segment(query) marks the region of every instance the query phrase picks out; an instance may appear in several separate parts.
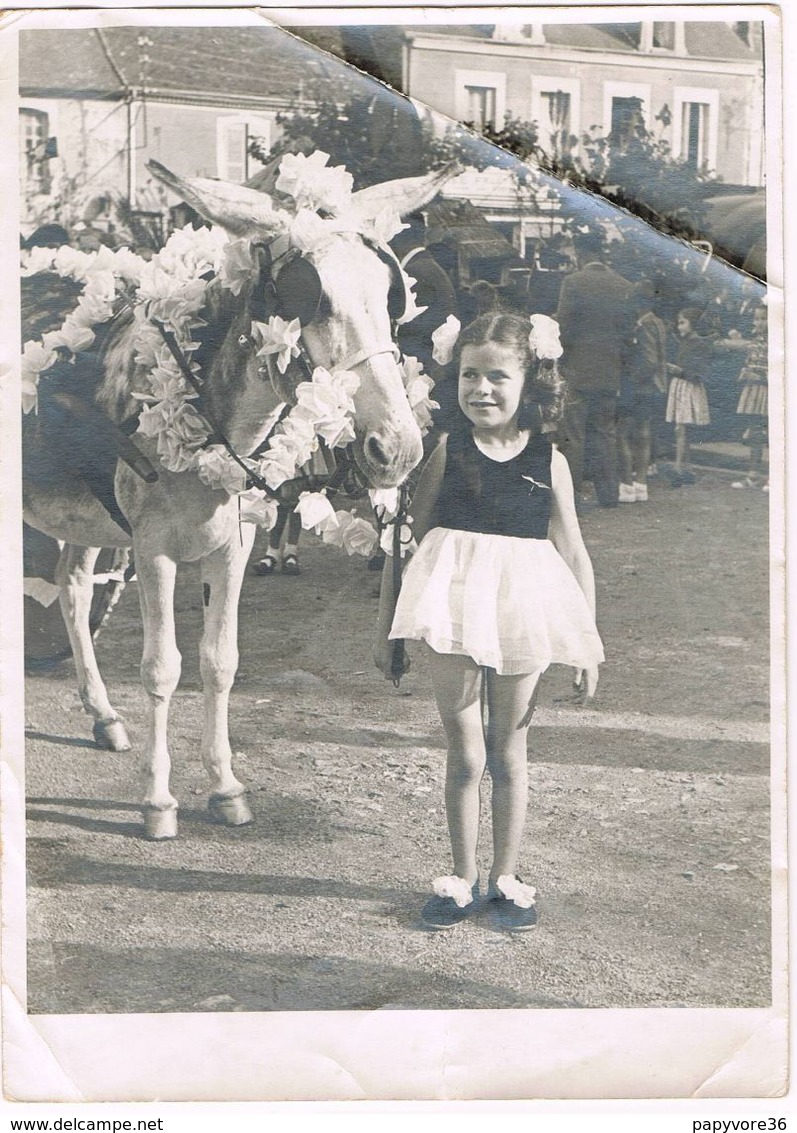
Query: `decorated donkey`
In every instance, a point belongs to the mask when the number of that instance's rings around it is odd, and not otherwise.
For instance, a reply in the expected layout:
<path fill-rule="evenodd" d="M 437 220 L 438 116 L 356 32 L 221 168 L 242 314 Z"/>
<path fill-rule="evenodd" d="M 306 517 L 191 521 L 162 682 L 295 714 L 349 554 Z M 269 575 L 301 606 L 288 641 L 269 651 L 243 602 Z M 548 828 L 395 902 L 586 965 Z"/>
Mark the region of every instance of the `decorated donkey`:
<path fill-rule="evenodd" d="M 130 748 L 124 725 L 111 705 L 95 657 L 88 623 L 97 548 L 132 546 L 145 631 L 141 676 L 150 703 L 143 752 L 145 834 L 157 840 L 177 836 L 177 801 L 171 793 L 166 718 L 182 665 L 175 638 L 173 598 L 177 564 L 199 562 L 204 596 L 204 630 L 199 644 L 205 719 L 200 753 L 210 778 L 210 809 L 216 819 L 235 826 L 252 821 L 243 786 L 233 774 L 227 721 L 229 696 L 237 665 L 237 604 L 257 522 L 269 527 L 276 515 L 275 491 L 323 444 L 348 447 L 362 476 L 377 492 L 399 485 L 422 457 L 420 421 L 428 411 L 427 390 L 416 369 L 402 368 L 394 343 L 396 325 L 417 313 L 409 280 L 386 245 L 406 215 L 431 200 L 450 173 L 401 180 L 353 193 L 351 176 L 320 153 L 285 157 L 273 196 L 226 182 L 179 178 L 154 161 L 148 168 L 214 226 L 178 231 L 149 263 L 126 250 L 34 249 L 23 261 L 23 281 L 64 280 L 80 300 L 58 328 L 29 339 L 22 352 L 22 384 L 26 453 L 23 491 L 25 522 L 65 543 L 55 578 L 76 664 L 80 694 L 100 744 L 118 752 Z M 335 512 L 325 496 L 312 492 L 299 501 L 304 524 L 322 532 L 326 541 L 371 553 L 376 532 L 350 512 Z M 112 472 L 112 488 L 95 473 L 103 455 Z M 53 462 L 52 437 L 65 459 Z M 92 437 L 90 458 L 81 438 Z"/>

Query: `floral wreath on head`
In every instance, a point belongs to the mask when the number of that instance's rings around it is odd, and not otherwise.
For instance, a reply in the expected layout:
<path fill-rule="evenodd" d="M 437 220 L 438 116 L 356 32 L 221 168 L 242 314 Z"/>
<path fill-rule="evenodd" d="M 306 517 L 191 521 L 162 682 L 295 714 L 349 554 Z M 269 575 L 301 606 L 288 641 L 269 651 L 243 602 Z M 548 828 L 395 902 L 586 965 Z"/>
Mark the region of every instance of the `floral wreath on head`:
<path fill-rule="evenodd" d="M 132 394 L 142 405 L 136 432 L 155 441 L 161 464 L 171 472 L 195 471 L 204 484 L 239 497 L 241 520 L 271 528 L 277 519 L 277 502 L 258 488 L 247 487 L 247 473 L 220 444 L 209 444 L 212 428 L 191 403 L 199 396 L 187 381 L 154 320 L 171 333 L 193 374 L 200 370 L 190 356 L 198 347 L 191 334 L 204 324 L 200 316 L 211 277 L 237 296 L 257 269 L 250 239 L 234 239 L 218 225 L 194 230 L 190 224 L 172 234 L 164 247 L 148 262 L 128 249 L 82 252 L 65 245 L 57 250 L 37 247 L 22 253 L 22 275 L 27 277 L 50 271 L 83 285 L 78 304 L 59 329 L 24 343 L 21 358 L 22 413 L 37 412 L 39 382 L 64 354 L 75 357 L 95 344 L 96 328 L 112 319 L 122 300 L 132 306 L 136 329 L 135 363 L 144 370 L 144 388 Z M 288 154 L 281 162 L 275 189 L 293 201 L 293 209 L 274 208 L 284 220 L 286 248 L 305 253 L 337 231 L 356 231 L 376 245 L 384 245 L 406 226 L 389 205 L 371 219 L 355 216 L 351 208 L 353 179 L 343 166 L 327 167 L 329 155 L 318 151 L 308 156 Z M 323 441 L 332 449 L 354 441 L 354 396 L 360 379 L 352 371 L 315 368 L 310 380 L 297 385 L 295 405 L 280 419 L 281 406 L 274 413 L 267 452 L 246 466 L 273 490 L 295 478 Z M 297 507 L 304 529 L 313 528 L 323 539 L 352 553 L 372 554 L 380 537 L 374 525 L 348 511 L 335 511 L 323 491 L 301 493 Z M 301 323 L 274 315 L 265 322 L 252 321 L 251 334 L 260 358 L 272 357 L 280 375 L 300 352 Z M 412 413 L 423 435 L 431 425 L 431 411 L 438 406 L 429 396 L 433 382 L 416 358 L 407 356 L 399 362 Z M 398 513 L 398 493 L 371 490 L 369 494 L 383 524 Z M 423 311 L 415 302 L 414 281 L 398 264 L 408 302 L 399 324 L 407 323 Z"/>

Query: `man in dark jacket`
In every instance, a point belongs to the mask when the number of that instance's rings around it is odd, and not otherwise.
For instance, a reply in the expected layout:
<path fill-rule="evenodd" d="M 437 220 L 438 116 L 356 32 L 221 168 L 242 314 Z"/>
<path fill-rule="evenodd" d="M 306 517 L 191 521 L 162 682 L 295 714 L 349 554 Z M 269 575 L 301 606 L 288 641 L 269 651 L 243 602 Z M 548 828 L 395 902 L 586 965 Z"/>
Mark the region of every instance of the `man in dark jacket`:
<path fill-rule="evenodd" d="M 589 464 L 598 502 L 603 507 L 617 506 L 619 482 L 617 460 L 616 415 L 623 354 L 633 318 L 630 311 L 630 283 L 600 259 L 602 247 L 598 234 L 588 233 L 574 242 L 580 268 L 564 280 L 557 313 L 564 352 L 561 362 L 567 389 L 564 416 L 564 442 L 562 448 L 568 460 L 578 500 L 583 490 L 585 451 L 588 429 L 593 436 Z"/>

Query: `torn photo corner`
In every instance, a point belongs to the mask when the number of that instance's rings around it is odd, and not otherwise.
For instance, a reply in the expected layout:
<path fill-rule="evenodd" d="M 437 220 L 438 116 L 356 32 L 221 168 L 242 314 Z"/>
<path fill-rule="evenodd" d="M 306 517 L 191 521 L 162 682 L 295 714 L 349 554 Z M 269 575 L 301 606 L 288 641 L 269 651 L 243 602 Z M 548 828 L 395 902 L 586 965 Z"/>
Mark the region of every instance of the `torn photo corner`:
<path fill-rule="evenodd" d="M 787 1088 L 783 277 L 781 25 L 777 9 L 759 5 L 484 9 L 37 9 L 0 20 L 6 152 L 3 297 L 23 331 L 4 335 L 1 429 L 2 589 L 3 1068 L 6 1097 L 21 1101 L 479 1101 L 779 1098 Z M 458 411 L 456 344 L 460 330 L 485 316 L 527 322 L 559 329 L 547 362 L 565 385 L 563 418 L 537 429 L 565 455 L 576 493 L 571 509 L 594 567 L 597 619 L 607 656 L 594 702 L 573 688 L 574 666 L 553 661 L 527 708 L 529 808 L 517 869 L 538 893 L 532 933 L 498 928 L 488 895 L 490 828 L 486 791 L 478 853 L 482 890 L 451 932 L 429 932 L 420 917 L 435 876 L 450 872 L 445 800 L 446 745 L 423 644 L 407 642 L 411 665 L 394 689 L 371 663 L 387 524 L 401 522 L 398 484 L 416 489 L 421 465 Z M 523 466 L 533 490 L 548 482 Z"/>

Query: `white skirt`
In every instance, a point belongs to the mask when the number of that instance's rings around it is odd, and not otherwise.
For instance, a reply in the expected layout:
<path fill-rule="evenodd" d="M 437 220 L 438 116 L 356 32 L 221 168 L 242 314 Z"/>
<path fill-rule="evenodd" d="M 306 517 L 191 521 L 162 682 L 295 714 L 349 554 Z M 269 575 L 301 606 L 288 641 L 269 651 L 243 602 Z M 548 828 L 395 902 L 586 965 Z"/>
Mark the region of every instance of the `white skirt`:
<path fill-rule="evenodd" d="M 545 670 L 552 662 L 582 668 L 604 661 L 603 647 L 590 609 L 576 578 L 549 540 L 482 534 L 438 527 L 429 531 L 406 568 L 389 637 L 425 641 L 437 652 L 470 656 L 477 665 L 493 668 L 498 674 L 516 675 Z"/>

